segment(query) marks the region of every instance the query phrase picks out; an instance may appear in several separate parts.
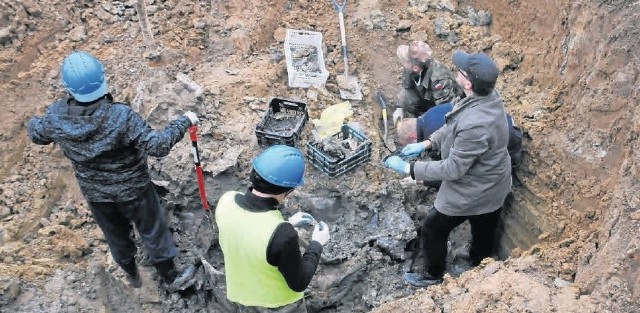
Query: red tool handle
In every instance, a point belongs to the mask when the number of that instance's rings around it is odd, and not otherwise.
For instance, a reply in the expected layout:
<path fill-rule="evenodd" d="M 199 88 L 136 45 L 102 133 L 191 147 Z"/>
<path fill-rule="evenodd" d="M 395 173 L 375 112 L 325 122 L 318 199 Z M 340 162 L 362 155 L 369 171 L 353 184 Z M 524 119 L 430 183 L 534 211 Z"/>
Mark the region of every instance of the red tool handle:
<path fill-rule="evenodd" d="M 189 126 L 188 132 L 189 130 L 190 137 L 192 144 L 192 151 L 194 159 L 195 169 L 200 199 L 203 207 L 205 211 L 209 212 L 210 208 L 207 199 L 204 183 L 203 171 L 201 166 L 200 159 L 197 142 L 197 125 Z"/>

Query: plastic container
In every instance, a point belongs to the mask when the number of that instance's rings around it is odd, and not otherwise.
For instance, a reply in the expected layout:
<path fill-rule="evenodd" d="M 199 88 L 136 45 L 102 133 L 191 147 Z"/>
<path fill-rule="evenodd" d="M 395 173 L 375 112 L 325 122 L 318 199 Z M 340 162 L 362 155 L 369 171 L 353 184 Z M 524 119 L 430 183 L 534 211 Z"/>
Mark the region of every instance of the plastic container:
<path fill-rule="evenodd" d="M 310 87 L 319 87 L 324 85 L 328 79 L 329 73 L 326 69 L 324 59 L 322 48 L 322 34 L 318 32 L 299 30 L 287 29 L 287 32 L 284 44 L 284 52 L 286 61 L 288 77 L 288 86 L 293 87 L 307 88 Z"/>
<path fill-rule="evenodd" d="M 269 107 L 265 115 L 256 127 L 256 135 L 259 145 L 268 146 L 278 144 L 283 144 L 295 147 L 296 141 L 299 140 L 302 130 L 308 119 L 307 105 L 306 103 L 277 98 L 272 98 L 269 103 Z"/>
<path fill-rule="evenodd" d="M 307 142 L 307 158 L 311 164 L 321 171 L 332 177 L 338 176 L 369 160 L 371 155 L 371 148 L 372 142 L 363 134 L 357 131 L 353 128 L 344 124 L 341 131 L 331 136 L 335 141 L 344 143 L 348 141 L 356 144 L 356 147 L 352 149 L 352 152 L 343 158 L 332 155 L 322 150 L 323 142 Z"/>

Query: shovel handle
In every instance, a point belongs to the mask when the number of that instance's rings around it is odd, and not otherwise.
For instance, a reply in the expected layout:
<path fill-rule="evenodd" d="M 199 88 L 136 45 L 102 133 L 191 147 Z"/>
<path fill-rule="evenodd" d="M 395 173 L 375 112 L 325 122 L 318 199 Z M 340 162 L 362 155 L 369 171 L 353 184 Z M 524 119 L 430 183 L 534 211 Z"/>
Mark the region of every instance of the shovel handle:
<path fill-rule="evenodd" d="M 194 158 L 195 170 L 200 198 L 203 208 L 208 213 L 210 209 L 207 199 L 206 192 L 204 184 L 204 179 L 200 159 L 197 142 L 197 125 L 193 125 L 188 128 L 192 145 L 192 153 Z"/>
<path fill-rule="evenodd" d="M 342 10 L 340 10 L 339 13 L 339 19 L 340 27 L 342 50 L 343 57 L 344 63 L 344 76 L 347 77 L 349 73 L 348 64 L 348 51 L 346 41 L 346 36 L 345 32 L 344 19 Z"/>
<path fill-rule="evenodd" d="M 339 16 L 339 20 L 341 39 L 341 44 L 342 52 L 344 63 L 344 72 L 345 80 L 348 76 L 349 72 L 348 65 L 348 51 L 346 41 L 343 10 L 347 0 L 343 0 L 340 5 L 336 0 L 333 0 L 334 7 L 337 11 Z"/>

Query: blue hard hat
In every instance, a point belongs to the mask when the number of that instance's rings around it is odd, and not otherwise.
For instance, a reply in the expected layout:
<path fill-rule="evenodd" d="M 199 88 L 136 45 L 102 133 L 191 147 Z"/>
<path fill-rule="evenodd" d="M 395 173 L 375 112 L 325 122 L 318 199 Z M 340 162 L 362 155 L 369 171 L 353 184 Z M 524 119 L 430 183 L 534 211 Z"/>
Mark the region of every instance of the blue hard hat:
<path fill-rule="evenodd" d="M 91 102 L 107 94 L 108 89 L 103 66 L 96 58 L 89 54 L 81 51 L 75 51 L 67 56 L 62 62 L 61 71 L 61 75 L 62 83 L 73 98 L 80 102 Z"/>
<path fill-rule="evenodd" d="M 274 185 L 284 187 L 294 187 L 303 185 L 303 180 L 305 164 L 302 152 L 296 148 L 284 145 L 275 145 L 270 147 L 254 158 L 252 165 L 254 170 L 266 181 Z"/>

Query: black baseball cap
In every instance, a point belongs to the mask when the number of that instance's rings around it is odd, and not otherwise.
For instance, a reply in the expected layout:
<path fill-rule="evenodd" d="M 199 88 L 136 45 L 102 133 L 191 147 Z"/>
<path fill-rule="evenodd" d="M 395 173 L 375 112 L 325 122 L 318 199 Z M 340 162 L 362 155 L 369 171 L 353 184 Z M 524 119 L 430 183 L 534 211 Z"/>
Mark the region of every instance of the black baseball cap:
<path fill-rule="evenodd" d="M 468 78 L 476 89 L 487 89 L 494 88 L 499 74 L 497 66 L 490 57 L 483 53 L 469 54 L 458 50 L 453 53 L 452 60 L 453 64 L 467 73 Z"/>

